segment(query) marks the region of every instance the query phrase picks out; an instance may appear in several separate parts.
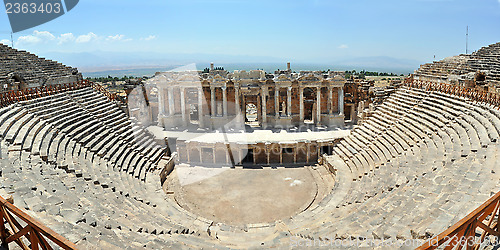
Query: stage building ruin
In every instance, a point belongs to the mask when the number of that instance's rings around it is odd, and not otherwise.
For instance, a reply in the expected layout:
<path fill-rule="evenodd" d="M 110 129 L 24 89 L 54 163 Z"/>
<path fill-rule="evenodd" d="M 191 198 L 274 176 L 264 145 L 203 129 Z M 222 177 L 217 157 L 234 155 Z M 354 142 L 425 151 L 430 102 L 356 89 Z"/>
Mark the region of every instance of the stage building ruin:
<path fill-rule="evenodd" d="M 262 70 L 240 71 L 229 72 L 224 70 L 215 70 L 212 63 L 210 73 L 192 72 L 169 72 L 157 74 L 153 79 L 159 90 L 158 95 L 159 109 L 158 124 L 168 130 L 195 127 L 207 130 L 217 129 L 231 122 L 240 115 L 246 124 L 250 124 L 254 127 L 269 128 L 283 128 L 300 127 L 304 125 L 311 125 L 335 128 L 344 127 L 344 86 L 345 80 L 342 72 L 303 71 L 299 73 L 293 73 L 288 63 L 288 70 L 270 74 Z"/>

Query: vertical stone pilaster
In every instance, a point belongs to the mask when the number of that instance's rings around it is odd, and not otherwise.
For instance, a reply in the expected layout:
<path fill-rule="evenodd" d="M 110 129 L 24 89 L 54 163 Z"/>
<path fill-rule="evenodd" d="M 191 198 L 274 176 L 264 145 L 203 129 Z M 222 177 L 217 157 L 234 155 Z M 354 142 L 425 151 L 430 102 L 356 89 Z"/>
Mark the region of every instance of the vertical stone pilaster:
<path fill-rule="evenodd" d="M 175 111 L 174 108 L 174 102 L 173 91 L 173 87 L 169 87 L 168 90 L 168 95 L 169 111 L 169 116 L 173 116 Z"/>
<path fill-rule="evenodd" d="M 328 86 L 328 103 L 327 107 L 329 112 L 329 115 L 332 115 L 333 113 L 333 107 L 334 109 L 333 100 L 333 88 L 332 86 Z"/>
<path fill-rule="evenodd" d="M 187 126 L 186 112 L 185 101 L 185 89 L 181 87 L 180 90 L 180 97 L 181 107 L 182 121 L 184 126 Z"/>
<path fill-rule="evenodd" d="M 316 106 L 317 110 L 316 110 L 317 112 L 316 117 L 317 115 L 316 123 L 318 126 L 321 122 L 321 86 L 317 87 L 317 104 Z"/>
<path fill-rule="evenodd" d="M 223 98 L 223 114 L 224 118 L 227 118 L 228 114 L 227 97 L 227 89 L 225 85 L 223 88 L 222 86 Z"/>
<path fill-rule="evenodd" d="M 235 115 L 237 115 L 239 111 L 240 113 L 241 111 L 240 104 L 239 100 L 240 102 L 239 93 L 239 87 L 236 85 L 234 86 L 235 90 Z"/>
<path fill-rule="evenodd" d="M 212 163 L 215 164 L 216 164 L 216 143 L 213 143 L 212 146 Z"/>
<path fill-rule="evenodd" d="M 210 90 L 211 88 L 211 96 L 210 94 L 211 98 L 211 117 L 215 117 L 216 116 L 215 114 L 216 110 L 215 103 L 216 103 L 215 98 L 215 87 L 211 87 Z"/>
<path fill-rule="evenodd" d="M 164 88 L 160 87 L 158 87 L 158 98 L 159 114 L 164 115 L 165 113 L 165 107 L 164 92 Z"/>
<path fill-rule="evenodd" d="M 278 119 L 279 115 L 279 87 L 276 86 L 275 89 L 275 119 Z"/>
<path fill-rule="evenodd" d="M 299 113 L 300 118 L 300 122 L 303 123 L 304 121 L 304 93 L 304 89 L 303 87 L 299 87 L 299 97 L 300 111 L 300 115 Z"/>
<path fill-rule="evenodd" d="M 190 147 L 190 143 L 185 143 L 186 147 L 187 161 L 189 163 L 191 163 L 190 158 L 190 150 L 191 152 Z"/>
<path fill-rule="evenodd" d="M 203 88 L 198 88 L 198 110 L 199 126 L 200 128 L 204 128 L 204 122 L 203 105 Z"/>
<path fill-rule="evenodd" d="M 270 144 L 268 143 L 265 144 L 265 149 L 267 160 L 267 164 L 270 165 L 270 156 L 271 152 L 269 148 Z"/>
<path fill-rule="evenodd" d="M 287 88 L 287 116 L 290 117 L 291 117 L 291 91 L 292 87 L 291 86 Z"/>
<path fill-rule="evenodd" d="M 344 92 L 343 87 L 340 87 L 338 91 L 338 101 L 339 111 L 339 115 L 343 115 L 344 111 Z"/>
<path fill-rule="evenodd" d="M 261 114 L 262 120 L 262 125 L 264 128 L 266 124 L 267 126 L 267 109 L 266 92 L 267 92 L 265 88 L 267 87 L 262 87 L 261 92 L 262 101 L 261 105 L 262 107 L 262 116 Z"/>

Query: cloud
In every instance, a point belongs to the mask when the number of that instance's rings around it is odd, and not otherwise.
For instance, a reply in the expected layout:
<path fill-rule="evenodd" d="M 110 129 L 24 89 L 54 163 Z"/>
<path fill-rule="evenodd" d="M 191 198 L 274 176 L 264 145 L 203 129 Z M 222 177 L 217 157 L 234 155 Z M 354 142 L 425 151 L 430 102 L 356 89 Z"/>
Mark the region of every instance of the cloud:
<path fill-rule="evenodd" d="M 33 36 L 39 37 L 41 39 L 45 41 L 48 40 L 54 40 L 56 37 L 54 35 L 47 31 L 39 31 L 35 30 L 33 33 Z"/>
<path fill-rule="evenodd" d="M 34 30 L 36 31 L 33 31 L 32 35 L 20 36 L 17 40 L 18 43 L 23 44 L 34 44 L 51 41 L 57 39 L 54 35 L 47 31 L 40 31 Z"/>
<path fill-rule="evenodd" d="M 0 43 L 1 43 L 5 45 L 8 45 L 12 42 L 10 40 L 6 39 L 2 39 L 1 41 L 0 39 Z"/>
<path fill-rule="evenodd" d="M 61 44 L 71 42 L 75 40 L 76 39 L 74 35 L 71 33 L 63 33 L 65 34 L 61 34 L 58 38 L 58 44 Z"/>
<path fill-rule="evenodd" d="M 85 35 L 81 35 L 76 38 L 76 43 L 87 43 L 98 39 L 98 37 L 95 33 L 91 32 L 89 32 L 89 33 Z"/>
<path fill-rule="evenodd" d="M 149 36 L 144 38 L 140 38 L 140 40 L 149 41 L 156 39 L 156 35 L 151 35 Z"/>
<path fill-rule="evenodd" d="M 103 40 L 111 42 L 119 42 L 130 41 L 134 39 L 128 38 L 122 34 L 113 35 L 107 36 L 100 36 L 92 32 L 86 34 L 80 35 L 76 35 L 72 33 L 64 33 L 57 36 L 54 35 L 48 31 L 39 31 L 35 30 L 32 34 L 18 37 L 17 42 L 22 45 L 28 45 L 53 42 L 52 43 L 57 42 L 58 45 L 73 43 L 81 44 L 82 43 L 87 43 L 103 39 Z M 143 39 L 145 40 L 151 40 L 156 38 L 156 36 L 150 36 Z M 10 43 L 9 40 L 3 40 L 3 42 Z"/>
<path fill-rule="evenodd" d="M 33 44 L 40 43 L 42 40 L 38 37 L 32 35 L 29 35 L 25 36 L 20 36 L 17 40 L 18 43 L 23 44 Z"/>
<path fill-rule="evenodd" d="M 339 46 L 338 45 L 338 49 L 345 49 L 349 48 L 348 45 L 344 44 L 343 44 Z"/>
<path fill-rule="evenodd" d="M 109 36 L 105 39 L 108 41 L 130 41 L 133 39 L 127 38 L 124 37 L 126 36 L 122 34 L 118 34 L 114 36 Z"/>

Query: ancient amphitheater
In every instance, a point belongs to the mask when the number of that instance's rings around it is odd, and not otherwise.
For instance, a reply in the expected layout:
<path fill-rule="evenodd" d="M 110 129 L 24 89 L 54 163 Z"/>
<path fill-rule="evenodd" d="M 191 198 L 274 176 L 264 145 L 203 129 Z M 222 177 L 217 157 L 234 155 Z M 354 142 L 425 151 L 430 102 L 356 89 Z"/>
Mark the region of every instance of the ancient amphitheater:
<path fill-rule="evenodd" d="M 387 248 L 415 248 L 422 244 L 424 248 L 433 248 L 442 243 L 457 244 L 451 236 L 466 237 L 466 243 L 480 243 L 477 248 L 492 248 L 494 243 L 483 241 L 485 236 L 499 236 L 500 172 L 498 160 L 500 156 L 500 95 L 496 94 L 496 86 L 500 86 L 500 43 L 482 49 L 471 55 L 463 55 L 424 65 L 398 89 L 379 105 L 341 140 L 333 144 L 331 154 L 321 153 L 313 166 L 295 166 L 291 169 L 282 163 L 277 170 L 288 171 L 304 169 L 315 174 L 316 197 L 310 204 L 272 222 L 252 221 L 251 217 L 242 223 L 230 223 L 216 217 L 210 218 L 195 209 L 187 209 L 165 189 L 178 169 L 187 168 L 174 165 L 176 156 L 169 153 L 162 138 L 155 138 L 152 133 L 124 112 L 109 93 L 97 84 L 85 81 L 42 86 L 0 93 L 0 163 L 0 234 L 3 247 L 42 248 L 61 246 L 65 248 L 259 248 L 301 248 L 306 246 Z M 1 68 L 8 68 L 7 63 L 27 54 L 2 46 Z M 37 74 L 43 75 L 50 81 L 51 69 L 39 63 Z M 259 202 L 259 197 L 265 197 L 264 190 L 255 193 L 248 190 L 248 199 Z M 252 169 L 253 175 L 267 171 L 265 176 L 273 176 L 275 172 L 265 169 Z M 231 179 L 231 171 L 245 171 L 238 168 L 229 168 L 227 178 Z M 269 208 L 268 213 L 280 212 L 280 206 Z M 275 203 L 285 198 L 276 196 Z M 65 72 L 69 76 L 78 75 L 73 72 Z M 435 240 L 435 246 L 425 240 Z"/>

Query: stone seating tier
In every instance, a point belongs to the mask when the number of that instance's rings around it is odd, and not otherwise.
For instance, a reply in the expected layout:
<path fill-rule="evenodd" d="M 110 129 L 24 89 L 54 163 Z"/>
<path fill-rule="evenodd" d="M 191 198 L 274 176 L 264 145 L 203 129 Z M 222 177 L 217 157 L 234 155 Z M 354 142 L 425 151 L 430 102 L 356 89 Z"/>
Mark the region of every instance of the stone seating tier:
<path fill-rule="evenodd" d="M 92 98 L 90 88 L 21 103 L 0 109 L 1 152 L 7 152 L 0 160 L 3 167 L 0 174 L 0 190 L 13 195 L 17 205 L 59 233 L 85 248 L 164 247 L 189 248 L 222 248 L 226 247 L 243 248 L 268 246 L 275 247 L 289 247 L 289 235 L 312 240 L 325 240 L 331 237 L 340 239 L 366 237 L 389 238 L 401 241 L 408 239 L 423 239 L 439 233 L 462 218 L 500 189 L 500 171 L 496 170 L 500 148 L 498 137 L 500 126 L 500 112 L 496 107 L 441 93 L 403 87 L 398 90 L 377 107 L 373 115 L 352 130 L 351 134 L 333 148 L 334 153 L 324 159 L 335 168 L 335 186 L 326 198 L 299 214 L 275 223 L 238 227 L 210 221 L 186 211 L 165 196 L 160 186 L 158 172 L 150 172 L 162 150 L 139 124 L 124 118 L 108 121 L 119 108 L 107 104 L 96 92 Z"/>

